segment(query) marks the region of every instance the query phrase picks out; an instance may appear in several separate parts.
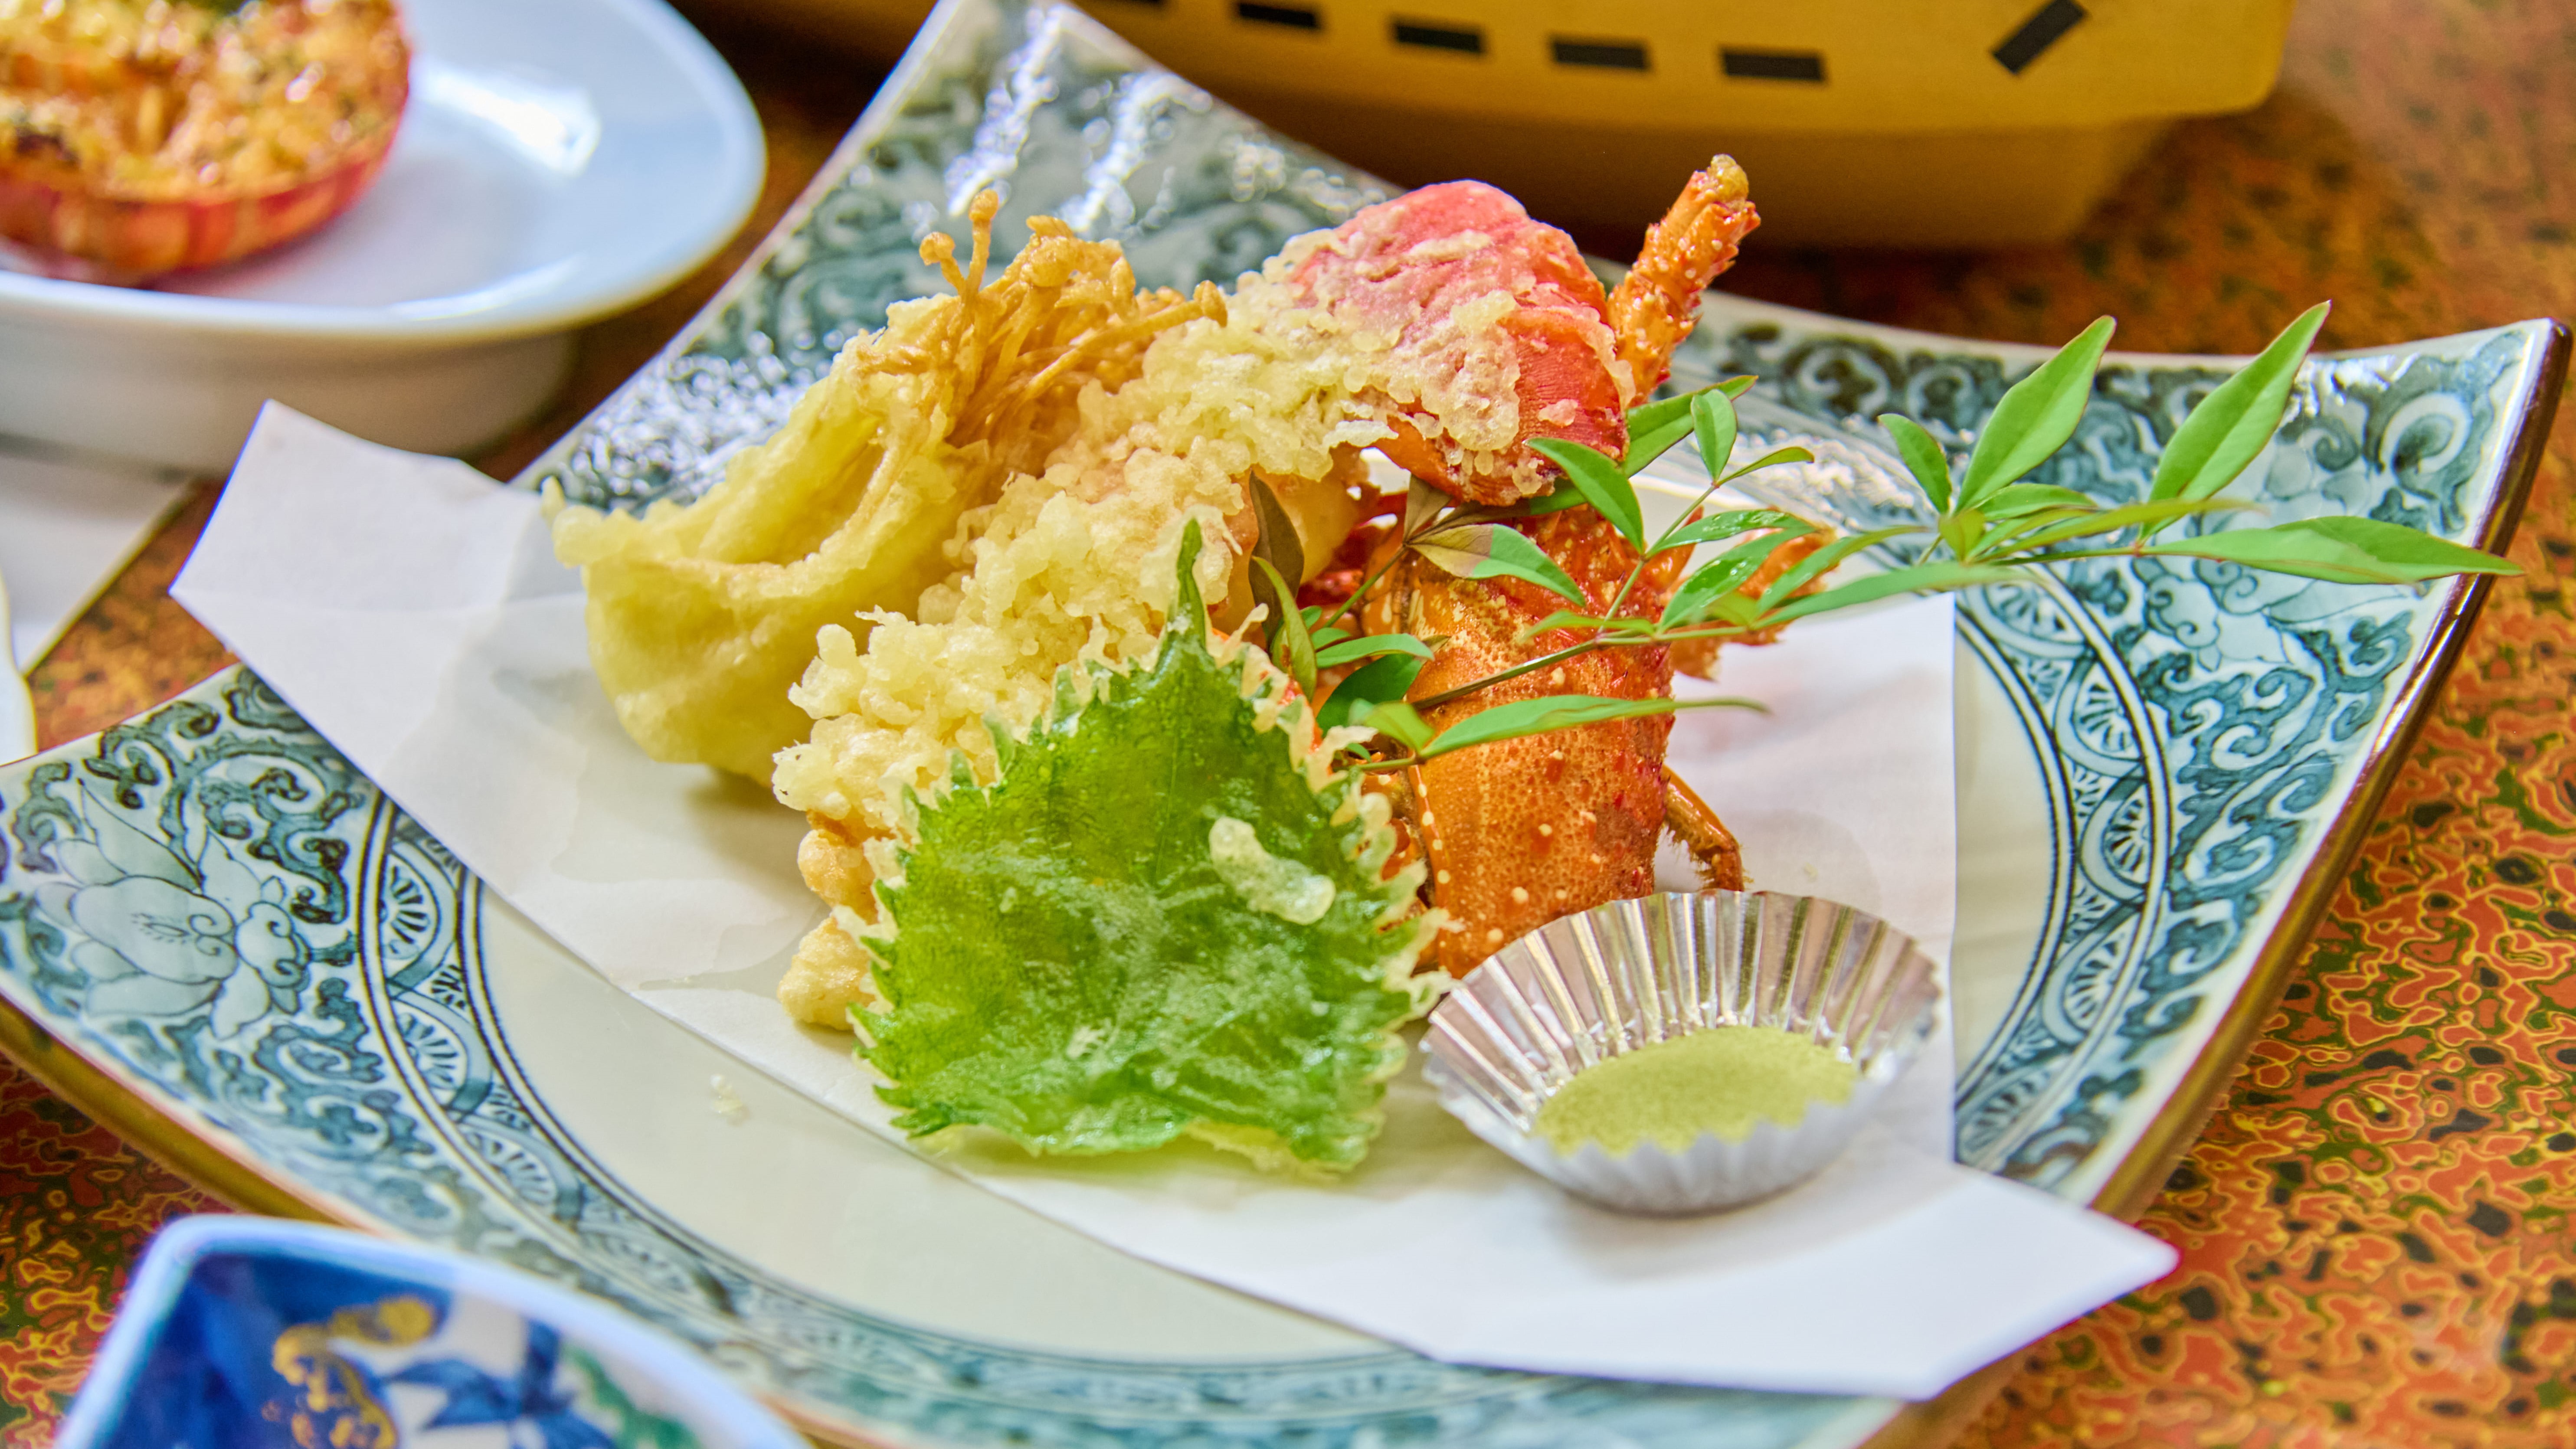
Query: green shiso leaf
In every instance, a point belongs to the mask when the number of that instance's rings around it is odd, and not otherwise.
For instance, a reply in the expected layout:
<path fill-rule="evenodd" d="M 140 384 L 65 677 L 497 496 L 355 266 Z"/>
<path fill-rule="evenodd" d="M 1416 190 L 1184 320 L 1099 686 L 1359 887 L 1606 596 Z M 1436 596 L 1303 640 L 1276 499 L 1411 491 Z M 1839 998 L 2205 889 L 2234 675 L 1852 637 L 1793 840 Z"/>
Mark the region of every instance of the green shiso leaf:
<path fill-rule="evenodd" d="M 915 1137 L 970 1123 L 1002 1133 L 1034 1153 L 1098 1154 L 1152 1149 L 1188 1132 L 1265 1159 L 1340 1168 L 1357 1163 L 1379 1126 L 1383 1084 L 1404 1059 L 1395 1028 L 1426 1010 L 1432 988 L 1410 974 L 1433 921 L 1412 911 L 1419 867 L 1380 879 L 1393 842 L 1382 803 L 1361 795 L 1357 775 L 1328 775 L 1302 704 L 1249 646 L 1212 650 L 1190 569 L 1200 537 L 1190 524 L 1179 562 L 1179 593 L 1156 657 L 1129 672 L 1088 665 L 1086 702 L 1056 710 L 1007 747 L 999 779 L 925 799 L 898 878 L 878 885 L 888 930 L 868 940 L 882 1010 L 857 1014 L 863 1057 L 891 1082 L 878 1090 Z"/>

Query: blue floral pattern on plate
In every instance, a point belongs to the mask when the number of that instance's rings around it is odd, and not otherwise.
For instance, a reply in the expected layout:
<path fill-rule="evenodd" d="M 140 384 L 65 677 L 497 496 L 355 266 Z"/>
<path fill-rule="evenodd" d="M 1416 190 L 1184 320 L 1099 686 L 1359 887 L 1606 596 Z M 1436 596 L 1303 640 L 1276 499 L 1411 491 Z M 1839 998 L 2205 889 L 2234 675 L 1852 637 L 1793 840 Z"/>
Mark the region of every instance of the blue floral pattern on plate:
<path fill-rule="evenodd" d="M 2335 585 L 2212 562 L 2137 558 L 2067 564 L 2042 581 L 1961 596 L 1961 637 L 2004 690 L 2043 774 L 2056 875 L 2037 949 L 2007 1016 L 1962 1067 L 1957 1098 L 1959 1160 L 2080 1197 L 2096 1187 L 2138 1125 L 2127 1104 L 2159 1105 L 2150 1070 L 2209 1006 L 2231 1001 L 2251 952 L 2408 690 L 2424 684 L 2424 646 L 2454 606 L 2440 591 Z M 2373 517 L 2473 542 L 2503 505 L 2501 476 L 2552 328 L 2529 324 L 2308 365 L 2276 442 L 2234 489 L 2277 521 L 2334 513 Z M 1903 349 L 1786 312 L 1695 336 L 1675 364 L 1677 385 L 1756 373 L 1747 448 L 1805 443 L 1829 468 L 1751 487 L 1770 501 L 1859 530 L 1920 519 L 1920 501 L 1872 436 L 1878 412 L 1909 412 L 1963 462 L 1977 425 L 2010 382 L 2004 362 L 1944 341 Z M 2203 365 L 2111 359 L 2072 444 L 2032 477 L 2113 503 L 2144 497 L 2162 445 L 2196 401 L 2229 374 Z"/>
<path fill-rule="evenodd" d="M 0 773 L 0 985 L 71 1042 L 232 1149 L 327 1196 L 354 1218 L 581 1287 L 715 1355 L 742 1380 L 846 1423 L 894 1427 L 954 1442 L 1150 1446 L 1196 1443 L 1217 1432 L 1238 1443 L 1492 1443 L 1508 1427 L 1541 1443 L 1611 1431 L 1641 1443 L 1697 1443 L 1710 1422 L 1726 1423 L 1749 1444 L 1795 1444 L 1850 1412 L 1847 1401 L 1544 1378 L 1457 1368 L 1391 1350 L 1335 1358 L 1216 1365 L 1104 1362 L 928 1333 L 818 1296 L 690 1232 L 594 1160 L 527 1084 L 485 973 L 482 885 L 245 669 L 236 668 L 95 739 Z M 150 863 L 214 849 L 249 858 L 284 881 L 311 967 L 286 1001 L 224 1035 L 211 997 L 153 1016 L 88 1007 L 94 944 L 69 909 L 87 888 L 70 869 L 103 856 Z M 216 917 L 193 906 L 150 937 L 213 944 Z"/>

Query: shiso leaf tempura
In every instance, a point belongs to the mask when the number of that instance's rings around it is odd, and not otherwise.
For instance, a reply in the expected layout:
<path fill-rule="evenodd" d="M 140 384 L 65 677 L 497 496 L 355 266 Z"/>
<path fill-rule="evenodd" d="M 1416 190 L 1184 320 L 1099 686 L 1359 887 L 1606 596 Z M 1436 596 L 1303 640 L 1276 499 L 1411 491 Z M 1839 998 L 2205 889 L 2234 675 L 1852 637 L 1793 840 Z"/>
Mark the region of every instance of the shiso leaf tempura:
<path fill-rule="evenodd" d="M 961 767 L 950 786 L 919 801 L 914 843 L 900 853 L 900 877 L 878 882 L 886 922 L 862 930 L 883 1007 L 860 1013 L 861 1055 L 891 1081 L 881 1093 L 915 1135 L 973 1123 L 1039 1152 L 1091 1154 L 1149 1149 L 1188 1133 L 1265 1161 L 1336 1169 L 1356 1164 L 1377 1128 L 1382 1085 L 1406 1050 L 1393 1029 L 1428 1009 L 1431 979 L 1414 975 L 1415 955 L 1438 921 L 1415 910 L 1421 865 L 1387 870 L 1395 843 L 1385 799 L 1361 794 L 1359 777 L 1329 771 L 1305 702 L 1256 647 L 1228 638 L 1211 644 L 1192 570 L 1201 546 L 1192 523 L 1179 553 L 1173 619 L 1154 658 L 1125 670 L 1089 663 L 1069 671 L 1063 703 L 1019 738 L 997 731 L 1001 770 L 989 785 Z"/>

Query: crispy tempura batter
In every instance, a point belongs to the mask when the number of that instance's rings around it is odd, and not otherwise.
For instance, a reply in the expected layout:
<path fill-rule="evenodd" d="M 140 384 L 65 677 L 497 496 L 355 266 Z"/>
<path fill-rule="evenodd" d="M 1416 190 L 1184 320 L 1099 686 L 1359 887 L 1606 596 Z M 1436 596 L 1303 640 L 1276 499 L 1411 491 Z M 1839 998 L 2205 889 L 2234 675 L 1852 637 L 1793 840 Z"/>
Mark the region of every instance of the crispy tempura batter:
<path fill-rule="evenodd" d="M 1076 429 L 1078 399 L 1132 379 L 1155 335 L 1177 324 L 1223 314 L 1223 299 L 1209 286 L 1187 300 L 1170 291 L 1139 292 L 1116 244 L 1078 240 L 1051 218 L 1032 220 L 1033 240 L 991 286 L 982 286 L 994 201 L 978 200 L 972 265 L 961 274 L 944 233 L 924 245 L 924 259 L 945 269 L 962 294 L 898 304 L 882 332 L 852 342 L 775 437 L 736 458 L 723 481 L 694 504 L 656 503 L 640 517 L 564 507 L 553 523 L 557 555 L 584 568 L 592 659 L 627 731 L 655 759 L 706 763 L 765 779 L 774 751 L 805 737 L 808 720 L 786 694 L 813 656 L 817 629 L 876 610 L 912 611 L 924 591 L 952 573 L 960 520 L 998 497 L 1009 478 L 1036 467 Z"/>
<path fill-rule="evenodd" d="M 1566 233 L 1532 220 L 1514 198 L 1480 182 L 1451 182 L 1420 189 L 1369 208 L 1331 232 L 1312 233 L 1289 242 L 1268 275 L 1285 279 L 1318 343 L 1348 354 L 1359 404 L 1387 425 L 1382 452 L 1397 465 L 1458 497 L 1497 505 L 1543 492 L 1557 480 L 1554 467 L 1525 446 L 1533 438 L 1566 438 L 1619 455 L 1626 445 L 1624 409 L 1640 394 L 1616 356 L 1601 286 Z"/>
<path fill-rule="evenodd" d="M 1151 652 L 1163 627 L 1182 522 L 1197 515 L 1209 542 L 1195 569 L 1202 589 L 1239 619 L 1249 599 L 1242 560 L 1257 533 L 1246 480 L 1259 471 L 1291 515 L 1313 567 L 1320 570 L 1358 515 L 1359 449 L 1386 432 L 1351 403 L 1348 353 L 1320 344 L 1287 292 L 1268 277 L 1248 277 L 1229 307 L 1207 290 L 1197 319 L 1162 332 L 1115 391 L 1097 378 L 1036 458 L 1016 452 L 996 494 L 954 512 L 938 578 L 901 605 L 873 606 L 864 635 L 824 621 L 814 659 L 788 697 L 813 720 L 810 739 L 778 754 L 773 784 L 781 801 L 807 812 L 813 828 L 799 856 L 807 881 L 829 903 L 869 918 L 883 851 L 906 823 L 905 794 L 945 777 L 955 750 L 986 780 L 996 768 L 988 721 L 1022 727 L 1052 698 L 1057 671 L 1078 659 L 1129 661 Z M 837 1027 L 863 976 L 861 956 L 838 919 L 822 924 L 801 949 L 781 997 L 801 1019 Z M 934 340 L 917 349 L 925 373 L 944 367 Z"/>
<path fill-rule="evenodd" d="M 1500 501 L 1548 487 L 1554 470 L 1526 445 L 1546 436 L 1623 449 L 1632 365 L 1654 378 L 1689 321 L 1688 299 L 1629 300 L 1665 322 L 1634 364 L 1614 352 L 1605 299 L 1569 240 L 1487 186 L 1457 182 L 1370 207 L 1336 230 L 1297 239 L 1232 295 L 1139 293 L 1115 244 L 1083 242 L 1046 217 L 997 282 L 984 286 L 995 198 L 974 203 L 975 247 L 963 268 L 945 234 L 922 247 L 959 295 L 898 305 L 883 333 L 853 343 L 775 437 L 739 460 L 723 484 L 691 507 L 658 505 L 639 520 L 567 508 L 555 521 L 559 554 L 586 567 L 594 659 L 628 729 L 652 754 L 757 773 L 775 749 L 774 791 L 810 820 L 799 869 L 834 912 L 802 944 L 779 996 L 798 1020 L 837 1027 L 868 990 L 868 957 L 854 938 L 914 821 L 909 797 L 947 778 L 955 758 L 988 783 L 998 770 L 991 729 L 1022 729 L 1052 701 L 1065 665 L 1144 659 L 1160 641 L 1184 522 L 1197 518 L 1206 542 L 1192 575 L 1227 628 L 1247 615 L 1249 550 L 1259 535 L 1248 482 L 1263 478 L 1296 527 L 1309 579 L 1334 563 L 1364 509 L 1366 446 L 1466 497 Z M 1722 162 L 1702 215 L 1638 272 L 1671 293 L 1751 224 L 1740 172 Z M 1566 842 L 1626 880 L 1663 826 L 1660 719 L 1618 761 L 1638 773 L 1636 795 L 1613 812 L 1637 837 Z M 1632 559 L 1587 508 L 1532 525 L 1570 558 L 1601 552 L 1601 607 Z M 1649 669 L 1600 682 L 1596 692 L 1643 698 L 1668 680 L 1659 648 Z M 1464 608 L 1492 590 L 1443 577 Z"/>

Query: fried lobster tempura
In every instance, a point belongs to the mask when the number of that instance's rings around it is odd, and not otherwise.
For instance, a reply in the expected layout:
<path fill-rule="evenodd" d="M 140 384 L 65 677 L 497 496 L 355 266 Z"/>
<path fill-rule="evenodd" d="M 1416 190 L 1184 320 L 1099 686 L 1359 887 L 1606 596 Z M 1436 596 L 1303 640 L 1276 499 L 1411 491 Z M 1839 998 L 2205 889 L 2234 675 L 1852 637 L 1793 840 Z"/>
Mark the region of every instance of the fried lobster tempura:
<path fill-rule="evenodd" d="M 852 933 L 876 913 L 875 885 L 911 824 L 907 796 L 946 780 L 956 755 L 984 782 L 998 769 L 989 724 L 1022 729 L 1053 699 L 1060 670 L 1079 661 L 1123 665 L 1150 655 L 1164 627 L 1184 523 L 1196 518 L 1207 541 L 1192 574 L 1226 628 L 1247 618 L 1256 475 L 1285 506 L 1313 575 L 1330 564 L 1365 509 L 1363 447 L 1476 497 L 1522 498 L 1549 483 L 1527 441 L 1561 436 L 1619 449 L 1634 387 L 1604 316 L 1605 298 L 1569 241 L 1487 186 L 1452 182 L 1370 209 L 1407 218 L 1435 241 L 1381 256 L 1376 222 L 1301 237 L 1228 297 L 1137 292 L 1116 244 L 1082 242 L 1051 218 L 1031 220 L 1032 241 L 991 286 L 983 285 L 995 199 L 977 199 L 972 264 L 961 270 L 944 235 L 924 244 L 958 294 L 896 306 L 883 333 L 854 342 L 776 437 L 738 460 L 722 484 L 691 506 L 657 505 L 639 519 L 564 508 L 555 523 L 558 554 L 584 566 L 594 660 L 628 730 L 652 755 L 760 774 L 776 751 L 772 787 L 811 824 L 798 865 L 834 912 L 801 945 L 780 997 L 798 1019 L 837 1028 L 866 993 L 868 960 Z"/>
<path fill-rule="evenodd" d="M 1669 377 L 1672 352 L 1693 331 L 1708 282 L 1731 265 L 1743 237 L 1759 223 L 1745 171 L 1730 157 L 1721 155 L 1692 177 L 1664 217 L 1650 227 L 1638 259 L 1606 300 L 1619 360 L 1628 367 L 1636 396 L 1644 397 Z"/>
<path fill-rule="evenodd" d="M 1289 241 L 1268 275 L 1284 276 L 1314 345 L 1337 347 L 1352 354 L 1355 402 L 1386 424 L 1382 453 L 1406 471 L 1464 499 L 1499 505 L 1544 492 L 1558 480 L 1554 468 L 1525 446 L 1533 437 L 1566 439 L 1620 454 L 1626 442 L 1624 411 L 1638 394 L 1606 319 L 1603 289 L 1566 233 L 1532 220 L 1514 198 L 1480 182 L 1453 182 L 1425 187 L 1375 206 L 1342 227 Z"/>

